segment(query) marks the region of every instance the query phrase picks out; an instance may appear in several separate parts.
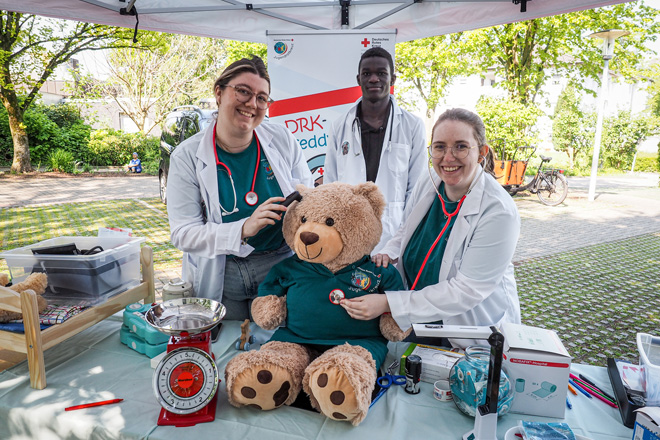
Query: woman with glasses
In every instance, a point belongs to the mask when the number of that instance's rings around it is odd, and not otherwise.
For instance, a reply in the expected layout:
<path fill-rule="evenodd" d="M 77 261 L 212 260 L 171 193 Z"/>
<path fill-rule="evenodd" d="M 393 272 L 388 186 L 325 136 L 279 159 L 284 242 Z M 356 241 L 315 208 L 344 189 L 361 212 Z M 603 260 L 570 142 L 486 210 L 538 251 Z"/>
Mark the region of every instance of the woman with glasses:
<path fill-rule="evenodd" d="M 407 213 L 407 220 L 397 233 L 373 259 L 379 265 L 397 264 L 409 290 L 388 292 L 384 295 L 369 295 L 351 300 L 344 300 L 342 305 L 355 319 L 371 319 L 389 311 L 397 323 L 404 330 L 410 328 L 412 323 L 424 323 L 441 321 L 446 325 L 464 325 L 477 326 L 496 325 L 506 322 L 520 323 L 520 310 L 512 261 L 520 230 L 520 219 L 515 203 L 493 176 L 492 155 L 486 141 L 484 124 L 478 115 L 463 109 L 453 109 L 442 113 L 433 128 L 431 144 L 429 148 L 433 171 L 429 170 L 429 179 L 419 179 L 412 194 L 412 207 Z"/>
<path fill-rule="evenodd" d="M 269 75 L 262 60 L 256 56 L 251 59 L 242 59 L 229 65 L 215 82 L 214 93 L 218 108 L 216 123 L 178 145 L 172 156 L 168 180 L 168 212 L 172 244 L 184 252 L 182 269 L 184 279 L 191 282 L 196 296 L 220 301 L 227 309 L 226 319 L 242 320 L 249 317 L 250 303 L 257 294 L 257 288 L 271 267 L 292 254 L 282 236 L 281 221 L 286 208 L 279 204 L 295 189 L 296 184 L 313 185 L 311 174 L 301 150 L 292 134 L 282 125 L 263 122 L 271 102 Z"/>

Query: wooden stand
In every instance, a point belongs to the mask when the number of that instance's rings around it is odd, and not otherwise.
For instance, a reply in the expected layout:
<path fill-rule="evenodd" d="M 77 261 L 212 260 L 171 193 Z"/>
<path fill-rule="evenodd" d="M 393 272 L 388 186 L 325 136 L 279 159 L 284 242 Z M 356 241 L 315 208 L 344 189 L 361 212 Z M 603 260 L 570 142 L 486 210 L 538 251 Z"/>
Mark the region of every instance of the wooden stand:
<path fill-rule="evenodd" d="M 30 290 L 20 293 L 4 287 L 0 287 L 0 309 L 23 313 L 25 335 L 6 331 L 0 331 L 0 349 L 27 354 L 31 388 L 42 389 L 46 387 L 46 381 L 43 351 L 56 345 L 123 309 L 128 305 L 142 300 L 146 303 L 153 303 L 155 298 L 153 259 L 152 249 L 148 246 L 142 246 L 140 257 L 143 282 L 135 287 L 112 297 L 107 301 L 80 313 L 60 324 L 54 325 L 42 331 L 40 327 L 36 294 Z"/>

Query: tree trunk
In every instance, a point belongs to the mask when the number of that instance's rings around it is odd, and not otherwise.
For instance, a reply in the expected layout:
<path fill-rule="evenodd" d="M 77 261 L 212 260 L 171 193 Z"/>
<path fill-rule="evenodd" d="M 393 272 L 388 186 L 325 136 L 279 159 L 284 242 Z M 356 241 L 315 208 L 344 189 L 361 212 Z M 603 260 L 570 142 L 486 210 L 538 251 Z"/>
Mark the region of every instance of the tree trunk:
<path fill-rule="evenodd" d="M 14 156 L 11 168 L 11 173 L 26 173 L 32 171 L 30 156 L 28 137 L 23 118 L 23 112 L 19 105 L 17 97 L 13 91 L 4 89 L 2 92 L 2 100 L 8 114 L 9 124 L 13 142 L 14 150 Z"/>

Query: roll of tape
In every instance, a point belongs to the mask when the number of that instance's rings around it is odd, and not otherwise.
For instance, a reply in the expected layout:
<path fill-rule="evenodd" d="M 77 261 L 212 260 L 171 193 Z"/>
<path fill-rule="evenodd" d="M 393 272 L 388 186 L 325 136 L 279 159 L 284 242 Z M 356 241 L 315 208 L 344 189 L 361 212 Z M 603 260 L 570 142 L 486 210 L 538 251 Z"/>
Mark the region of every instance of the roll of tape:
<path fill-rule="evenodd" d="M 436 399 L 440 401 L 448 401 L 452 400 L 452 394 L 448 380 L 439 380 L 434 383 L 434 390 L 433 394 Z"/>

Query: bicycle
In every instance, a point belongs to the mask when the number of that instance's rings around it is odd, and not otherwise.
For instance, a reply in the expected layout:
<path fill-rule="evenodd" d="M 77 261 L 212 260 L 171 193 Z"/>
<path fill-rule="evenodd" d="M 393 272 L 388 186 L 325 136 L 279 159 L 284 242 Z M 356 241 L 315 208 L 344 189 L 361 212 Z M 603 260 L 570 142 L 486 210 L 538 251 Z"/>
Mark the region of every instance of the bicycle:
<path fill-rule="evenodd" d="M 544 169 L 544 164 L 549 163 L 553 158 L 539 155 L 541 161 L 536 173 L 529 181 L 525 183 L 525 173 L 530 159 L 536 151 L 536 147 L 530 146 L 518 146 L 514 152 L 511 160 L 504 160 L 505 154 L 504 145 L 502 148 L 502 160 L 494 160 L 496 179 L 511 196 L 523 191 L 528 191 L 533 194 L 536 194 L 540 201 L 547 206 L 555 206 L 561 204 L 567 196 L 568 192 L 568 183 L 564 174 L 564 170 L 554 168 Z M 514 160 L 519 150 L 522 152 L 528 149 L 532 150 L 525 160 Z"/>

